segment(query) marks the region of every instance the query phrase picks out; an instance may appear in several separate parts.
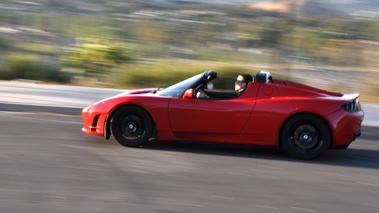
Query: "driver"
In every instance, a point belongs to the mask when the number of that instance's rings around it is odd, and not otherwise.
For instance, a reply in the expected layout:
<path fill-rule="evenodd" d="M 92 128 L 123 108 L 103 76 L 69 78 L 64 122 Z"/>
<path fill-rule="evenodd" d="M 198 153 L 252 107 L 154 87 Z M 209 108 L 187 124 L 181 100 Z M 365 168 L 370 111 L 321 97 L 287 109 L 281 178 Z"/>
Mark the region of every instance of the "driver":
<path fill-rule="evenodd" d="M 241 94 L 246 88 L 249 83 L 253 81 L 253 79 L 252 75 L 245 73 L 238 75 L 236 80 L 235 83 L 235 90 L 237 94 L 237 96 Z M 211 98 L 206 94 L 205 93 L 203 89 L 204 89 L 205 86 L 203 86 L 203 88 L 199 89 L 199 90 L 196 95 L 196 98 Z M 206 86 L 209 87 L 209 85 Z"/>
<path fill-rule="evenodd" d="M 239 95 L 244 91 L 249 83 L 252 82 L 253 78 L 250 74 L 245 73 L 243 74 L 239 74 L 235 82 L 235 90 L 238 94 Z"/>

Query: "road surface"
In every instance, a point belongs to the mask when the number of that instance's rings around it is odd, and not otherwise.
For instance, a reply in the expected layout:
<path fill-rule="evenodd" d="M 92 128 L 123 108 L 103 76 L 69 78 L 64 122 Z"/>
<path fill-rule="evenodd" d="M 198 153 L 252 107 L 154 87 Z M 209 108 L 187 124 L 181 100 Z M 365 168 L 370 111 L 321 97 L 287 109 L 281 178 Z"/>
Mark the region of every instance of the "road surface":
<path fill-rule="evenodd" d="M 7 112 L 2 111 L 0 115 L 1 122 L 0 177 L 0 212 L 15 213 L 33 212 L 46 213 L 130 212 L 185 213 L 196 212 L 209 213 L 232 212 L 252 212 L 257 213 L 276 212 L 285 213 L 334 212 L 353 213 L 357 212 L 374 213 L 379 212 L 379 134 L 375 128 L 363 129 L 370 134 L 357 139 L 347 150 L 329 151 L 325 156 L 313 161 L 304 161 L 292 159 L 275 149 L 259 148 L 244 146 L 189 143 L 157 143 L 145 148 L 126 148 L 119 145 L 113 140 L 106 141 L 102 138 L 83 134 L 80 130 L 82 123 L 79 115 L 63 115 L 47 113 Z"/>

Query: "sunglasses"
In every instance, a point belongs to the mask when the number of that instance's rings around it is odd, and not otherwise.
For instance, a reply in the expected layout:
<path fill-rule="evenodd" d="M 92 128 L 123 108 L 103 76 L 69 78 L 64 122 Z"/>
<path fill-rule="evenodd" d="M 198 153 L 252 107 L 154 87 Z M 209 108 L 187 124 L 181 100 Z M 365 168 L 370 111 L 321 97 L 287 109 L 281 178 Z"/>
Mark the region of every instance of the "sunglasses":
<path fill-rule="evenodd" d="M 236 83 L 234 84 L 241 84 L 245 82 L 245 81 L 238 80 L 234 82 Z"/>

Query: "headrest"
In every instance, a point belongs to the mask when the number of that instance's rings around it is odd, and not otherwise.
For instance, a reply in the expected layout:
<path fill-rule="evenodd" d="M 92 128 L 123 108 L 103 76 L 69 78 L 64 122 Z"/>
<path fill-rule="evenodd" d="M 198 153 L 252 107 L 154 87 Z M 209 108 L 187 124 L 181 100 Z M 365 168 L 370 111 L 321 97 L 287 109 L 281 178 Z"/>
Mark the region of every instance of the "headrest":
<path fill-rule="evenodd" d="M 256 75 L 254 79 L 254 82 L 267 83 L 272 83 L 272 77 L 270 72 L 266 71 L 262 71 L 264 70 L 260 71 L 256 74 Z"/>

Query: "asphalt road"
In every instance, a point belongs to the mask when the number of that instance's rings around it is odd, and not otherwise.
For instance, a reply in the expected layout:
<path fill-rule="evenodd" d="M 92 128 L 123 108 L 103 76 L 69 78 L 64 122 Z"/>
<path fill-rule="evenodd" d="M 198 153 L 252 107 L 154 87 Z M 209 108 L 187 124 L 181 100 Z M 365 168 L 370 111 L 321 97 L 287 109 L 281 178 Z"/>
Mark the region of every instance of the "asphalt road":
<path fill-rule="evenodd" d="M 42 213 L 74 213 L 118 212 L 145 213 L 149 212 L 184 213 L 199 212 L 204 213 L 237 212 L 272 213 L 347 212 L 379 212 L 379 135 L 376 128 L 364 127 L 364 136 L 355 141 L 347 150 L 329 151 L 325 156 L 313 161 L 304 161 L 292 159 L 274 149 L 240 146 L 192 143 L 157 143 L 142 149 L 124 148 L 112 140 L 107 141 L 100 137 L 86 135 L 80 132 L 82 122 L 79 115 L 62 115 L 47 113 L 0 112 L 1 125 L 0 174 L 0 212 L 13 213 L 37 212 Z"/>

